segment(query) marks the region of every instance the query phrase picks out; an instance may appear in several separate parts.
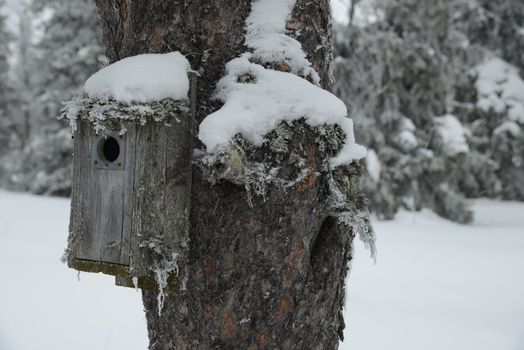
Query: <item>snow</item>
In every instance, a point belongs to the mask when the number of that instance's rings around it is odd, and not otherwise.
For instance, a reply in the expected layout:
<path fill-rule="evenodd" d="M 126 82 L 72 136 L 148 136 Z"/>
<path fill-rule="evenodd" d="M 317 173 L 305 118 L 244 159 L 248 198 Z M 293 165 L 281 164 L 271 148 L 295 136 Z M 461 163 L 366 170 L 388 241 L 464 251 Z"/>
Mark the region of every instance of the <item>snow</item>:
<path fill-rule="evenodd" d="M 521 134 L 521 130 L 520 126 L 516 123 L 512 121 L 505 121 L 493 130 L 493 135 L 497 135 L 508 132 L 511 136 L 515 137 L 517 137 Z"/>
<path fill-rule="evenodd" d="M 9 193 L 0 190 L 0 277 L 0 350 L 52 349 L 57 350 L 91 350 L 95 349 L 116 350 L 142 350 L 147 348 L 145 318 L 141 304 L 141 294 L 135 290 L 114 286 L 114 278 L 99 274 L 81 274 L 79 283 L 76 271 L 67 268 L 60 260 L 66 246 L 70 205 L 68 200 Z"/>
<path fill-rule="evenodd" d="M 369 149 L 366 156 L 366 166 L 370 176 L 374 181 L 378 182 L 380 178 L 381 170 L 381 164 L 377 154 L 373 149 Z"/>
<path fill-rule="evenodd" d="M 418 142 L 416 137 L 412 131 L 408 130 L 401 130 L 398 135 L 397 137 L 397 141 L 403 150 L 407 151 L 411 151 L 412 150 L 418 146 Z"/>
<path fill-rule="evenodd" d="M 188 99 L 189 83 L 187 73 L 190 67 L 188 60 L 178 52 L 163 54 L 144 54 L 126 58 L 104 68 L 89 78 L 84 85 L 84 91 L 89 97 L 103 99 L 112 98 L 119 102 L 128 103 L 134 102 L 145 103 L 157 101 L 167 98 L 175 100 Z"/>
<path fill-rule="evenodd" d="M 375 221 L 378 249 L 378 263 L 374 265 L 362 243 L 356 243 L 354 260 L 348 282 L 345 341 L 340 350 L 443 350 L 522 350 L 524 346 L 524 279 L 524 234 L 524 203 L 477 200 L 472 203 L 477 218 L 472 225 L 458 225 L 445 220 L 428 211 L 417 213 L 401 212 L 394 221 Z M 69 201 L 0 191 L 0 274 L 3 280 L 0 297 L 0 349 L 13 350 L 39 349 L 72 350 L 142 350 L 147 348 L 147 333 L 140 293 L 133 289 L 114 286 L 114 278 L 98 274 L 81 274 L 79 282 L 76 272 L 69 269 L 59 261 L 67 240 Z"/>
<path fill-rule="evenodd" d="M 382 349 L 423 350 L 524 350 L 524 279 L 524 233 L 524 203 L 479 200 L 472 203 L 476 218 L 472 225 L 460 225 L 445 220 L 428 211 L 417 213 L 402 212 L 395 220 L 374 222 L 378 240 L 378 264 L 374 265 L 363 246 L 359 242 L 348 283 L 347 328 L 345 332 L 347 341 L 341 346 L 341 350 L 377 350 Z"/>
<path fill-rule="evenodd" d="M 364 157 L 366 153 L 365 148 L 355 143 L 352 120 L 346 117 L 347 111 L 345 104 L 334 95 L 293 74 L 267 69 L 262 66 L 249 61 L 250 55 L 245 53 L 242 57 L 232 60 L 227 64 L 225 77 L 220 80 L 217 86 L 217 97 L 224 102 L 223 108 L 207 116 L 200 125 L 199 138 L 204 144 L 208 152 L 213 153 L 221 146 L 225 145 L 237 134 L 241 134 L 256 146 L 263 145 L 265 135 L 272 131 L 283 121 L 289 122 L 303 118 L 313 127 L 325 124 L 339 124 L 346 135 L 345 145 L 338 155 L 329 161 L 332 167 L 336 167 Z M 248 74 L 255 81 L 245 82 L 238 82 Z"/>
<path fill-rule="evenodd" d="M 293 73 L 305 76 L 310 76 L 315 84 L 319 86 L 320 78 L 317 72 L 313 69 L 304 52 L 300 42 L 286 34 L 286 24 L 290 17 L 297 0 L 255 0 L 252 4 L 251 12 L 246 21 L 246 46 L 253 50 L 253 59 L 261 63 L 274 63 L 279 64 L 286 63 L 290 68 Z"/>
<path fill-rule="evenodd" d="M 437 130 L 442 138 L 443 142 L 444 152 L 451 157 L 462 153 L 467 153 L 469 150 L 469 146 L 466 139 L 466 131 L 458 119 L 454 115 L 448 114 L 443 116 L 434 118 L 434 120 Z"/>
<path fill-rule="evenodd" d="M 408 118 L 404 117 L 403 117 L 401 121 L 401 124 L 400 129 L 410 131 L 414 133 L 416 131 L 416 127 L 412 120 Z"/>
<path fill-rule="evenodd" d="M 415 135 L 416 127 L 413 122 L 410 118 L 403 117 L 400 122 L 399 130 L 401 130 L 396 137 L 397 142 L 404 151 L 410 151 L 417 147 L 418 143 L 417 139 Z"/>
<path fill-rule="evenodd" d="M 264 35 L 268 33 L 284 33 L 286 28 L 286 23 L 290 16 L 297 0 L 255 0 L 252 5 L 251 13 L 246 20 L 248 37 L 252 38 L 258 35 Z"/>
<path fill-rule="evenodd" d="M 329 163 L 332 168 L 350 163 L 355 160 L 365 157 L 366 149 L 355 143 L 352 119 L 347 118 L 347 109 L 343 102 L 332 94 L 318 87 L 320 80 L 318 74 L 310 65 L 299 41 L 286 34 L 286 27 L 297 0 L 255 0 L 252 4 L 251 12 L 246 21 L 246 46 L 252 50 L 230 61 L 226 66 L 225 76 L 218 82 L 215 97 L 225 103 L 221 109 L 207 116 L 199 126 L 199 137 L 209 153 L 213 153 L 230 142 L 235 135 L 240 134 L 256 146 L 261 146 L 265 140 L 264 137 L 283 122 L 290 122 L 303 118 L 312 127 L 327 124 L 339 124 L 346 136 L 343 148 Z M 280 65 L 285 64 L 289 67 L 289 73 L 265 68 L 263 65 L 268 63 Z M 309 77 L 312 83 L 305 79 Z"/>
<path fill-rule="evenodd" d="M 475 84 L 479 97 L 476 105 L 484 111 L 494 110 L 495 112 L 504 113 L 508 107 L 508 117 L 512 120 L 519 123 L 524 124 L 524 81 L 519 77 L 518 68 L 499 58 L 492 58 L 477 66 L 475 70 L 478 76 Z"/>
<path fill-rule="evenodd" d="M 508 101 L 508 118 L 512 121 L 518 122 L 522 124 L 524 124 L 524 99 L 522 102 L 514 101 Z"/>

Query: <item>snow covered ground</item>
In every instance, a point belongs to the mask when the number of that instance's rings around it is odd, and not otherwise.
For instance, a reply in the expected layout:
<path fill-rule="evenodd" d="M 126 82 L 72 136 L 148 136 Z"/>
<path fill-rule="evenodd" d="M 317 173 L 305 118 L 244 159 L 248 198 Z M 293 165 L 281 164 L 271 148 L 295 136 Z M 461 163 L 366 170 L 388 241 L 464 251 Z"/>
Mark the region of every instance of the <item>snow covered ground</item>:
<path fill-rule="evenodd" d="M 69 205 L 68 200 L 0 192 L 0 350 L 92 350 L 113 349 L 130 350 L 147 348 L 146 329 L 140 294 L 134 290 L 114 286 L 114 279 L 108 276 L 92 274 L 81 274 L 79 283 L 75 271 L 69 269 L 59 260 L 66 245 Z"/>
<path fill-rule="evenodd" d="M 524 350 L 524 203 L 481 200 L 473 203 L 477 218 L 472 226 L 457 225 L 441 219 L 429 212 L 400 214 L 394 222 L 375 222 L 379 251 L 378 264 L 374 265 L 365 249 L 358 243 L 352 272 L 349 280 L 346 341 L 340 348 L 344 350 Z M 112 278 L 100 275 L 81 274 L 79 283 L 76 273 L 62 264 L 59 260 L 65 246 L 69 209 L 69 201 L 0 191 L 0 350 L 31 350 L 38 349 L 69 350 L 97 349 L 144 350 L 147 346 L 145 322 L 139 293 L 131 289 L 115 287 Z"/>
<path fill-rule="evenodd" d="M 349 341 L 340 348 L 360 350 L 412 349 L 427 350 L 524 350 L 524 203 L 479 200 L 474 203 L 476 218 L 473 225 L 459 225 L 444 220 L 430 212 L 399 214 L 394 222 L 375 222 L 378 239 L 378 262 L 375 266 L 361 246 L 357 247 L 348 287 L 347 323 L 346 336 Z"/>

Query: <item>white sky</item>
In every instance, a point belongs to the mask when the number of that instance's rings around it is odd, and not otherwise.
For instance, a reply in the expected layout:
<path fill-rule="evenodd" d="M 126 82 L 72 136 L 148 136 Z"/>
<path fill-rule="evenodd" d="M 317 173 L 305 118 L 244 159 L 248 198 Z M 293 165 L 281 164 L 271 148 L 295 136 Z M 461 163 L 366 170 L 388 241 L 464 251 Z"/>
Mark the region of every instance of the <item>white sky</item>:
<path fill-rule="evenodd" d="M 333 16 L 334 20 L 339 23 L 344 24 L 348 24 L 348 13 L 349 5 L 351 0 L 331 0 L 331 4 Z"/>
<path fill-rule="evenodd" d="M 6 5 L 4 11 L 6 13 L 7 17 L 7 25 L 9 30 L 13 32 L 17 32 L 18 21 L 18 17 L 17 13 L 21 10 L 21 8 L 24 3 L 24 1 L 18 0 L 7 0 Z"/>

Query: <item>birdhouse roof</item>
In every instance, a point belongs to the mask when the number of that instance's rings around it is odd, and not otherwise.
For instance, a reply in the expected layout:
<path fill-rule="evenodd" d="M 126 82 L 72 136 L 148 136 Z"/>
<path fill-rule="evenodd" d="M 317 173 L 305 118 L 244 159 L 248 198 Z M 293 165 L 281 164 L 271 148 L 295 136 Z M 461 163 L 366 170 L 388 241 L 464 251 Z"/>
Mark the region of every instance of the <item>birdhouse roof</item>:
<path fill-rule="evenodd" d="M 159 101 L 144 103 L 126 103 L 117 101 L 113 99 L 105 99 L 95 98 L 84 95 L 75 97 L 71 101 L 65 102 L 59 119 L 68 119 L 74 133 L 77 129 L 79 120 L 85 121 L 93 127 L 97 133 L 101 132 L 105 134 L 112 130 L 121 130 L 125 134 L 125 122 L 134 122 L 143 126 L 149 121 L 161 122 L 166 120 L 173 115 L 178 115 L 182 117 L 190 112 L 190 100 L 182 100 L 176 101 L 170 98 L 166 98 Z"/>

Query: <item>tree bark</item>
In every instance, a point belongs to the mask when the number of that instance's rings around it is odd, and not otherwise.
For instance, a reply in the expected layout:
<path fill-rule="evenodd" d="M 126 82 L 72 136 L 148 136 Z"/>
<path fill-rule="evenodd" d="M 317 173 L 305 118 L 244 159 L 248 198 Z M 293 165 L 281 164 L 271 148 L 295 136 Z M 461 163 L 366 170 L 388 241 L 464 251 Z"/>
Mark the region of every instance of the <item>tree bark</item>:
<path fill-rule="evenodd" d="M 320 168 L 322 163 L 312 130 L 302 125 L 293 137 L 308 161 L 310 176 L 285 194 L 273 186 L 268 186 L 266 197 L 252 196 L 252 207 L 247 204 L 245 188 L 223 180 L 212 185 L 199 166 L 194 165 L 187 290 L 179 295 L 167 296 L 161 316 L 157 309 L 157 292 L 143 291 L 151 349 L 337 349 L 344 325 L 341 312 L 344 301 L 344 284 L 348 263 L 351 257 L 352 232 L 322 210 L 327 196 L 327 178 Z M 180 0 L 166 1 L 144 0 L 96 0 L 101 18 L 108 57 L 112 62 L 137 54 L 179 51 L 189 59 L 194 69 L 199 71 L 196 124 L 221 106 L 212 97 L 217 81 L 224 75 L 225 63 L 245 52 L 245 20 L 251 10 L 251 0 Z M 330 62 L 332 57 L 330 8 L 328 0 L 309 1 L 298 0 L 287 28 L 300 42 L 321 79 L 322 88 L 331 88 Z M 283 166 L 292 173 L 294 165 L 288 156 Z"/>

